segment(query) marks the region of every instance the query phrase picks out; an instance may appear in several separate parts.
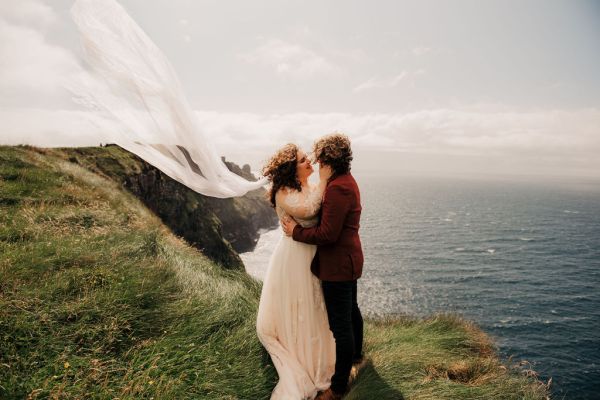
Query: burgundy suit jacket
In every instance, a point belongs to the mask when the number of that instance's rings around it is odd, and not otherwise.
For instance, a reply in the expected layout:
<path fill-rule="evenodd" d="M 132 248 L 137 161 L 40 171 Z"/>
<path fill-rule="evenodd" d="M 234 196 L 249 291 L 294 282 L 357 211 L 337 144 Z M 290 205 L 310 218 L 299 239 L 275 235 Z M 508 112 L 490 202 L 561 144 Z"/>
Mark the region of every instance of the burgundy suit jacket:
<path fill-rule="evenodd" d="M 316 226 L 305 228 L 299 225 L 294 228 L 292 236 L 294 240 L 317 245 L 317 251 L 311 265 L 311 271 L 320 279 L 324 281 L 348 281 L 355 280 L 361 277 L 364 260 L 361 243 L 358 232 L 361 212 L 360 194 L 357 183 L 351 174 L 347 173 L 334 178 L 326 186 L 320 211 L 320 220 Z"/>

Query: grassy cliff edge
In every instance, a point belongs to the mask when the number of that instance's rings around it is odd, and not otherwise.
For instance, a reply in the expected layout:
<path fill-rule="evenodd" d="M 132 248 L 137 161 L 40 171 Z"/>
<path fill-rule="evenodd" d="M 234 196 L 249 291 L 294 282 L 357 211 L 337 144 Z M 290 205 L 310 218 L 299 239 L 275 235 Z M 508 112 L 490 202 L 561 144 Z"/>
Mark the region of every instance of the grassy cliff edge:
<path fill-rule="evenodd" d="M 51 149 L 38 149 L 28 146 L 0 146 L 0 399 L 42 398 L 153 399 L 268 399 L 278 376 L 256 336 L 254 325 L 261 285 L 240 269 L 226 269 L 171 232 L 156 215 L 117 182 L 61 157 Z M 499 362 L 492 341 L 472 323 L 450 315 L 437 315 L 424 319 L 404 317 L 366 321 L 366 351 L 373 362 L 359 378 L 346 399 L 546 399 L 549 390 L 529 372 Z"/>

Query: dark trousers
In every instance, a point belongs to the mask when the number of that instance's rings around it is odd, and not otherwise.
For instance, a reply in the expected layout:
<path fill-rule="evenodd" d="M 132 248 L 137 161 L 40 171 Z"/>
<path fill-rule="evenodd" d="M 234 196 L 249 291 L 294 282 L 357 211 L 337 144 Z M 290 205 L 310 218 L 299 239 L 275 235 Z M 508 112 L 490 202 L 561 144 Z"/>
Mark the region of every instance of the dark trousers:
<path fill-rule="evenodd" d="M 363 335 L 363 319 L 357 303 L 357 280 L 337 282 L 331 281 L 322 281 L 323 293 L 328 315 L 329 324 L 335 340 L 336 348 L 336 357 L 335 372 L 331 379 L 331 389 L 336 393 L 341 394 L 346 391 L 353 360 L 362 357 Z"/>

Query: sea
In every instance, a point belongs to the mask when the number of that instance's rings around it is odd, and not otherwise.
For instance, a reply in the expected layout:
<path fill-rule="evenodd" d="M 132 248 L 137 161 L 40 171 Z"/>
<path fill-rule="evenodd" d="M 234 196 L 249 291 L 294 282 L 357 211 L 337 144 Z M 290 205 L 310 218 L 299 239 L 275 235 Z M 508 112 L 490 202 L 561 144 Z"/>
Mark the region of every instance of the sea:
<path fill-rule="evenodd" d="M 363 275 L 359 282 L 359 303 L 364 314 L 375 316 L 390 314 L 430 315 L 434 313 L 454 313 L 474 321 L 495 340 L 501 357 L 509 364 L 521 363 L 538 374 L 539 379 L 546 382 L 550 379 L 553 399 L 600 399 L 600 181 L 580 179 L 504 179 L 477 178 L 357 175 L 363 209 L 360 232 L 365 260 Z M 270 255 L 282 232 L 280 228 L 263 232 L 254 251 L 241 255 L 248 272 L 259 279 L 263 279 Z"/>

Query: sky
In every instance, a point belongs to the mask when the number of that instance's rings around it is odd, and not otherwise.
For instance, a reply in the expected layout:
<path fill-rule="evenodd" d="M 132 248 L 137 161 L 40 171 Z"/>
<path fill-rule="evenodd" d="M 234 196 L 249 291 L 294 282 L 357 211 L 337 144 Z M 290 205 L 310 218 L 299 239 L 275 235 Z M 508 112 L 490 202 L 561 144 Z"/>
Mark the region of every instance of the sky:
<path fill-rule="evenodd" d="M 353 172 L 369 174 L 407 174 L 572 177 L 600 177 L 600 2 L 579 0 L 511 1 L 280 1 L 120 0 L 121 4 L 171 61 L 203 129 L 220 153 L 241 164 L 248 163 L 256 170 L 279 147 L 291 141 L 309 150 L 315 138 L 338 130 L 350 136 L 355 156 Z M 85 70 L 78 33 L 69 13 L 73 0 L 2 0 L 0 7 L 0 143 L 51 146 L 98 145 L 103 135 L 91 121 L 90 112 L 74 102 L 62 84 Z"/>

